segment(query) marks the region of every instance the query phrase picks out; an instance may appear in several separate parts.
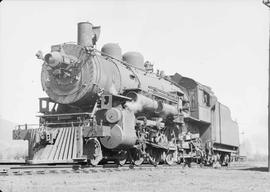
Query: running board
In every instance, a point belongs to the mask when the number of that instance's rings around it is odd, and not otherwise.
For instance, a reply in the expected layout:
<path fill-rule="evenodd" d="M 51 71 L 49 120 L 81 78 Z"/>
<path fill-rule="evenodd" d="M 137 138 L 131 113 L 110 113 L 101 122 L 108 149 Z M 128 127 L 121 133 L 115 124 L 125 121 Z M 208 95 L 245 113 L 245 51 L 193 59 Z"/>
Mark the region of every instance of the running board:
<path fill-rule="evenodd" d="M 156 144 L 157 143 L 146 142 L 146 144 L 151 145 L 153 147 L 162 149 L 166 150 L 175 151 L 177 150 L 177 147 L 171 146 L 167 146 Z"/>

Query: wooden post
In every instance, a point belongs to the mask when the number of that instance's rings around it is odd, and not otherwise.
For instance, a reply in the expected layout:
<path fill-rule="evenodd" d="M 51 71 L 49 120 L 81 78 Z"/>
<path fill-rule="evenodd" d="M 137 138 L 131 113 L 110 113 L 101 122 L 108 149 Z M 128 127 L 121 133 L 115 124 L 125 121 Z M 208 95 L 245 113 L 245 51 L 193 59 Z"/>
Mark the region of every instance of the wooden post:
<path fill-rule="evenodd" d="M 269 57 L 268 74 L 268 172 L 270 172 L 270 24 L 269 27 L 269 51 L 268 49 L 269 53 Z M 270 0 L 263 0 L 263 4 L 265 4 L 269 9 L 270 7 Z"/>
<path fill-rule="evenodd" d="M 269 58 L 268 73 L 268 172 L 270 172 L 270 27 L 269 30 L 269 51 L 268 49 L 269 54 Z M 268 6 L 270 9 L 270 3 L 268 0 Z"/>

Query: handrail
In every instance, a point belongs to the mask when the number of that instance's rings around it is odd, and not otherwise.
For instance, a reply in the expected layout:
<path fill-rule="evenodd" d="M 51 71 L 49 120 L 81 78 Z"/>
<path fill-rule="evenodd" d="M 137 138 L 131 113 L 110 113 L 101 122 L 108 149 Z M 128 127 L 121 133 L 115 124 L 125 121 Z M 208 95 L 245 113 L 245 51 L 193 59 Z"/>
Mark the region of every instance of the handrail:
<path fill-rule="evenodd" d="M 82 124 L 85 122 L 81 121 L 73 121 L 69 122 L 65 122 L 53 123 L 35 124 L 20 124 L 15 126 L 15 129 L 24 129 L 26 130 L 30 128 L 41 128 L 43 126 L 45 127 L 49 125 L 71 125 L 73 126 L 75 124 Z"/>
<path fill-rule="evenodd" d="M 56 114 L 51 114 L 37 115 L 37 117 L 51 117 L 64 116 L 75 115 L 76 116 L 83 115 L 87 115 L 91 116 L 93 114 L 89 112 L 84 112 L 82 113 L 70 113 Z"/>

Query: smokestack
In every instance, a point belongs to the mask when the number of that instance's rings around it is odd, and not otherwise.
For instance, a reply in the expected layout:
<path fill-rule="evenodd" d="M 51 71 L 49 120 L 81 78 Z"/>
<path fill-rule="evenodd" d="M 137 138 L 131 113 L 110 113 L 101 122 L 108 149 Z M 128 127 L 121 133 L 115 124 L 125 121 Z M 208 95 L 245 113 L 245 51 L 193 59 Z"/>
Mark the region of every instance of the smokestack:
<path fill-rule="evenodd" d="M 92 41 L 93 33 L 93 25 L 89 22 L 82 22 L 78 23 L 78 37 L 77 41 L 78 45 L 85 46 L 93 46 L 93 39 Z"/>

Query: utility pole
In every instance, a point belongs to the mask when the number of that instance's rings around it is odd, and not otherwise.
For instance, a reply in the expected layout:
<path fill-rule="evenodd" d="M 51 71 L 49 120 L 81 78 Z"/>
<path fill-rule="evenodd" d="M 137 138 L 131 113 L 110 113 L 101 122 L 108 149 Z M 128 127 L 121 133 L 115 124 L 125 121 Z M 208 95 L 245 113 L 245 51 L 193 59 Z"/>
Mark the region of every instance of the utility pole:
<path fill-rule="evenodd" d="M 268 49 L 269 53 L 269 57 L 268 74 L 268 172 L 270 172 L 270 25 L 269 28 L 269 51 Z M 270 12 L 270 0 L 263 0 L 263 4 L 265 4 L 269 9 Z"/>

